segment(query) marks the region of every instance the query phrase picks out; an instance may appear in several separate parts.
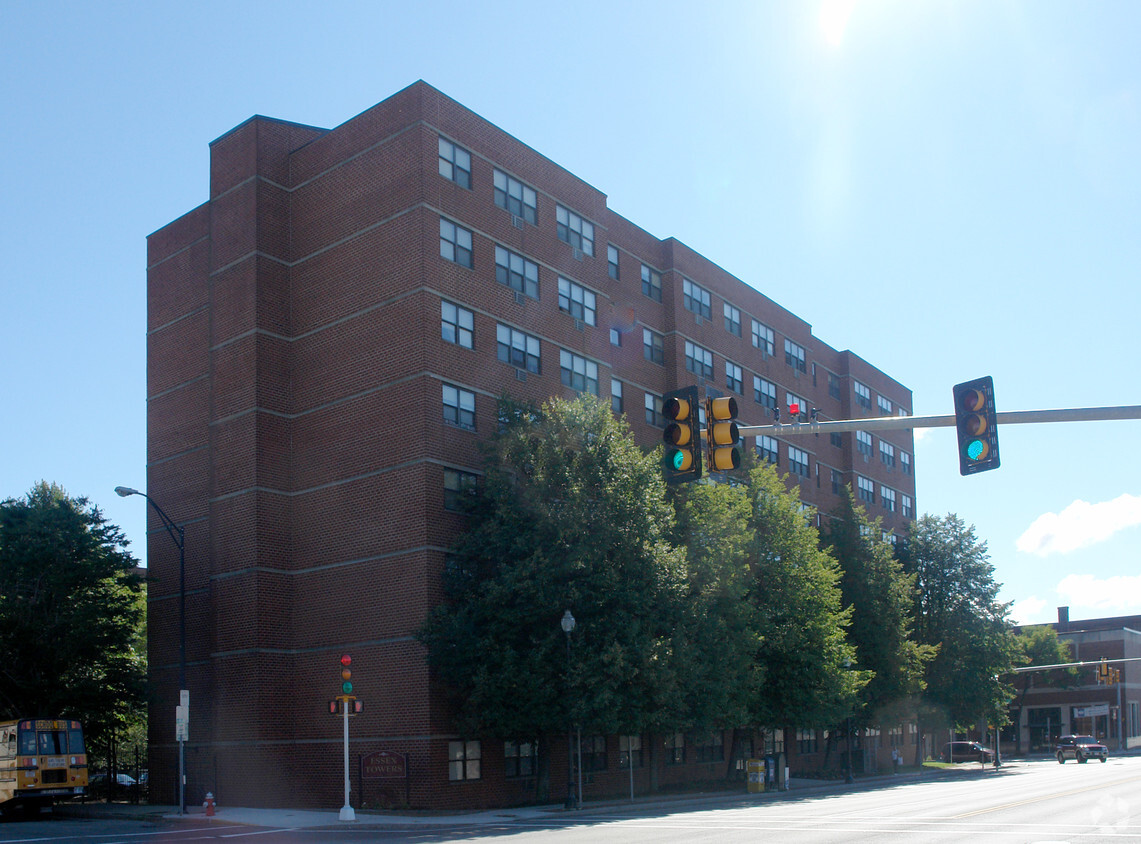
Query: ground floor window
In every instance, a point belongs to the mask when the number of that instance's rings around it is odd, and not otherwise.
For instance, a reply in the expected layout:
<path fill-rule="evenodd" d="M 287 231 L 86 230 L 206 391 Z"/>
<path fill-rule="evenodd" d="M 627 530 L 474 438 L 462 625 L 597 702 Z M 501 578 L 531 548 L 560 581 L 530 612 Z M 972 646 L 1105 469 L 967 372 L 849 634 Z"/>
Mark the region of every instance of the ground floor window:
<path fill-rule="evenodd" d="M 685 763 L 685 738 L 683 733 L 673 733 L 665 737 L 665 753 L 667 765 L 680 765 Z"/>
<path fill-rule="evenodd" d="M 462 741 L 449 741 L 449 781 L 477 780 L 481 778 L 481 741 Z"/>
<path fill-rule="evenodd" d="M 607 771 L 606 737 L 602 735 L 596 735 L 582 738 L 582 767 L 585 772 Z"/>
<path fill-rule="evenodd" d="M 699 733 L 693 737 L 694 751 L 694 762 L 701 763 L 718 762 L 724 760 L 724 754 L 723 733 L 718 731 Z"/>
<path fill-rule="evenodd" d="M 536 746 L 533 741 L 526 742 L 506 741 L 504 745 L 505 769 L 505 776 L 510 778 L 515 777 L 529 777 L 535 774 L 535 752 Z"/>
<path fill-rule="evenodd" d="M 641 736 L 635 735 L 633 736 L 619 736 L 619 767 L 627 769 L 631 767 L 631 762 L 633 767 L 643 767 Z"/>

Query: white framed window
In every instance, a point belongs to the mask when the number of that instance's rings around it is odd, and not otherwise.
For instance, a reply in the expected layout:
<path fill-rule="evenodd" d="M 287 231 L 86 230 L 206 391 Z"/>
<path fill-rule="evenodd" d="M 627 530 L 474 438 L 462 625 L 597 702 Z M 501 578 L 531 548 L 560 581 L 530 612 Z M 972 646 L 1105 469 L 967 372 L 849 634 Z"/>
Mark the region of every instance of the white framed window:
<path fill-rule="evenodd" d="M 642 293 L 653 300 L 658 302 L 662 302 L 662 291 L 661 276 L 659 272 L 650 267 L 645 264 L 641 264 L 641 281 Z"/>
<path fill-rule="evenodd" d="M 714 379 L 713 356 L 710 351 L 687 340 L 685 344 L 685 361 L 687 371 L 710 380 Z"/>
<path fill-rule="evenodd" d="M 644 395 L 644 401 L 645 419 L 646 423 L 654 427 L 664 427 L 664 418 L 661 413 L 662 403 L 661 397 L 646 391 Z"/>
<path fill-rule="evenodd" d="M 608 244 L 607 252 L 608 272 L 609 277 L 615 280 L 620 280 L 619 267 L 619 250 L 614 244 Z"/>
<path fill-rule="evenodd" d="M 725 361 L 726 380 L 726 388 L 743 395 L 743 369 L 738 365 L 727 360 Z"/>
<path fill-rule="evenodd" d="M 808 420 L 809 409 L 805 399 L 791 392 L 786 391 L 786 411 L 790 419 L 798 418 L 802 421 Z"/>
<path fill-rule="evenodd" d="M 472 312 L 466 309 L 445 300 L 441 300 L 441 336 L 444 341 L 458 345 L 468 349 L 473 349 L 474 316 Z"/>
<path fill-rule="evenodd" d="M 443 258 L 469 268 L 473 268 L 473 258 L 472 233 L 441 216 L 440 221 L 440 254 Z"/>
<path fill-rule="evenodd" d="M 475 393 L 447 384 L 442 384 L 443 418 L 445 422 L 468 430 L 475 430 Z"/>
<path fill-rule="evenodd" d="M 857 474 L 857 493 L 859 498 L 864 501 L 870 503 L 874 503 L 875 499 L 874 482 L 870 479 Z"/>
<path fill-rule="evenodd" d="M 536 337 L 530 335 L 506 325 L 497 324 L 497 358 L 501 361 L 535 374 L 541 374 L 540 340 Z"/>
<path fill-rule="evenodd" d="M 794 369 L 803 373 L 807 371 L 806 362 L 806 352 L 804 348 L 798 344 L 786 338 L 784 342 L 785 358 L 786 363 Z"/>
<path fill-rule="evenodd" d="M 723 302 L 723 306 L 724 322 L 726 331 L 735 336 L 741 337 L 741 313 L 739 309 L 727 302 Z"/>
<path fill-rule="evenodd" d="M 496 271 L 496 281 L 534 299 L 539 299 L 539 269 L 537 263 L 497 245 L 495 249 Z"/>
<path fill-rule="evenodd" d="M 494 201 L 497 206 L 509 211 L 512 215 L 518 217 L 531 224 L 537 224 L 537 203 L 535 190 L 509 175 L 497 169 L 494 172 Z"/>
<path fill-rule="evenodd" d="M 901 511 L 903 516 L 907 518 L 912 518 L 914 515 L 914 511 L 913 502 L 910 496 L 905 494 L 901 496 Z"/>
<path fill-rule="evenodd" d="M 769 381 L 758 376 L 753 376 L 754 401 L 770 410 L 775 410 L 778 405 L 778 394 L 776 385 Z"/>
<path fill-rule="evenodd" d="M 449 741 L 449 781 L 455 781 L 481 780 L 481 745 L 479 740 L 474 741 Z"/>
<path fill-rule="evenodd" d="M 624 412 L 623 391 L 623 385 L 621 381 L 611 378 L 611 402 L 612 410 L 616 415 L 620 415 Z"/>
<path fill-rule="evenodd" d="M 841 382 L 839 377 L 832 372 L 828 372 L 828 392 L 829 396 L 838 400 L 842 398 Z"/>
<path fill-rule="evenodd" d="M 662 335 L 647 328 L 643 328 L 643 334 L 644 358 L 660 365 L 664 365 L 664 340 Z"/>
<path fill-rule="evenodd" d="M 856 404 L 861 407 L 870 410 L 871 408 L 871 391 L 867 386 L 857 381 L 853 381 Z"/>
<path fill-rule="evenodd" d="M 751 323 L 751 329 L 752 345 L 760 350 L 769 356 L 775 355 L 775 334 L 772 328 L 752 318 Z"/>
<path fill-rule="evenodd" d="M 881 485 L 880 489 L 881 503 L 884 509 L 889 512 L 895 512 L 897 496 L 895 490 L 885 486 Z"/>
<path fill-rule="evenodd" d="M 589 393 L 595 396 L 599 396 L 598 367 L 596 363 L 562 348 L 560 356 L 561 379 L 564 386 L 568 386 L 577 391 Z"/>
<path fill-rule="evenodd" d="M 865 431 L 858 430 L 855 437 L 857 446 L 858 453 L 862 454 L 869 459 L 873 453 L 873 446 L 872 435 Z"/>
<path fill-rule="evenodd" d="M 711 294 L 705 289 L 690 280 L 683 277 L 683 304 L 686 309 L 706 319 L 711 319 L 712 314 L 711 301 Z"/>
<path fill-rule="evenodd" d="M 465 149 L 440 136 L 438 142 L 439 166 L 439 175 L 467 189 L 471 189 L 471 154 Z"/>
<path fill-rule="evenodd" d="M 808 478 L 809 476 L 809 454 L 805 451 L 789 445 L 788 447 L 789 471 L 793 474 Z"/>
<path fill-rule="evenodd" d="M 881 416 L 890 416 L 894 414 L 893 404 L 891 400 L 881 395 L 877 395 L 877 400 L 879 412 Z"/>
<path fill-rule="evenodd" d="M 559 308 L 587 324 L 592 326 L 596 325 L 596 297 L 593 292 L 570 280 L 559 276 Z"/>
<path fill-rule="evenodd" d="M 899 454 L 901 471 L 907 475 L 912 475 L 912 462 L 910 453 L 901 450 Z"/>
<path fill-rule="evenodd" d="M 893 445 L 882 440 L 879 442 L 880 461 L 890 470 L 895 468 L 895 450 Z"/>
<path fill-rule="evenodd" d="M 756 439 L 756 447 L 757 455 L 761 458 L 772 464 L 779 465 L 779 443 L 775 438 L 765 435 L 759 435 Z"/>
<path fill-rule="evenodd" d="M 478 476 L 472 473 L 446 467 L 443 471 L 444 483 L 444 509 L 460 512 L 464 510 L 464 501 L 476 493 L 478 480 Z"/>
<path fill-rule="evenodd" d="M 561 240 L 580 250 L 583 254 L 593 256 L 594 252 L 594 226 L 576 213 L 558 204 L 556 212 L 557 216 L 557 236 Z"/>

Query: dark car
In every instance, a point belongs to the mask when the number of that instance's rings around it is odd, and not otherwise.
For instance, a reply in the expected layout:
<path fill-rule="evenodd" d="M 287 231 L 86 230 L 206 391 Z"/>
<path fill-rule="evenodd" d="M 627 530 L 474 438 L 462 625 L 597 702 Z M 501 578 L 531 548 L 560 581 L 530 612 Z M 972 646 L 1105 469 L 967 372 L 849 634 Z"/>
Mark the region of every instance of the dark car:
<path fill-rule="evenodd" d="M 1067 758 L 1072 758 L 1082 764 L 1091 758 L 1099 758 L 1104 763 L 1108 758 L 1108 748 L 1089 735 L 1066 735 L 1059 739 L 1056 749 L 1056 756 L 1059 763 L 1063 765 Z"/>
<path fill-rule="evenodd" d="M 959 762 L 970 761 L 987 763 L 993 761 L 993 751 L 974 741 L 956 741 L 945 744 L 943 752 L 943 760 L 947 762 Z"/>

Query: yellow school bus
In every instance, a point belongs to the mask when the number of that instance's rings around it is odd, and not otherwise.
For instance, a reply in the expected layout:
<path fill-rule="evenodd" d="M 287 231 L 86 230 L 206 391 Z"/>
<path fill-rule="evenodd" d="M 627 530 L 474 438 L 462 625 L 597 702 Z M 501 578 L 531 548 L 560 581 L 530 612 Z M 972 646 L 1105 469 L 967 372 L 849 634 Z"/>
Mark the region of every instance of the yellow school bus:
<path fill-rule="evenodd" d="M 79 798 L 86 793 L 88 782 L 87 758 L 82 727 L 79 721 L 51 719 L 20 719 L 11 721 L 0 721 L 0 812 L 19 807 L 35 812 L 57 800 Z"/>

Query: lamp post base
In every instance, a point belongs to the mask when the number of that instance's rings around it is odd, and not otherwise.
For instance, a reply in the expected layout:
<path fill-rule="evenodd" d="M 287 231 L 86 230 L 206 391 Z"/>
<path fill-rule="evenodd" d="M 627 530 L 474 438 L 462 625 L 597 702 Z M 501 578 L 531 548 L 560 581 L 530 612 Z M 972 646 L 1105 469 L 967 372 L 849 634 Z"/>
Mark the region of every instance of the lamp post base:
<path fill-rule="evenodd" d="M 347 805 L 340 809 L 339 816 L 339 821 L 350 822 L 356 820 L 354 810 L 351 806 Z"/>

